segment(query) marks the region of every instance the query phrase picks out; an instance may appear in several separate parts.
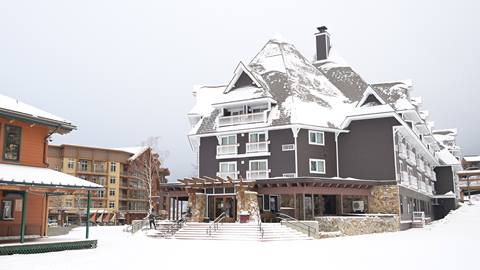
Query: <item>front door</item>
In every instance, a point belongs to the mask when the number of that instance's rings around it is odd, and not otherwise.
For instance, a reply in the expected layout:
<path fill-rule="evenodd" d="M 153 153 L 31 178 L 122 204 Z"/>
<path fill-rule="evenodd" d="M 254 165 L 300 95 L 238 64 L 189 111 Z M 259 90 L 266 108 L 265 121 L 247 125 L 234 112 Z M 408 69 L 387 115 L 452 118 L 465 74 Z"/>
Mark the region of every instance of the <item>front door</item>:
<path fill-rule="evenodd" d="M 235 196 L 209 196 L 208 203 L 209 204 L 208 211 L 209 220 L 213 220 L 220 216 L 224 211 L 226 215 L 225 222 L 235 221 L 236 217 L 236 204 Z"/>

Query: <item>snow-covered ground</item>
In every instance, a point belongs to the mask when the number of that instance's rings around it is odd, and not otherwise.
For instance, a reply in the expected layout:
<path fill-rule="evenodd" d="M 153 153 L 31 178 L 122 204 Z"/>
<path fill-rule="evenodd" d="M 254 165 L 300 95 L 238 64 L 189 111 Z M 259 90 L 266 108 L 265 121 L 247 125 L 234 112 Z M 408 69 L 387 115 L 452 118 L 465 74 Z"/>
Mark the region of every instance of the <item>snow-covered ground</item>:
<path fill-rule="evenodd" d="M 57 269 L 80 270 L 105 268 L 112 269 L 228 269 L 300 269 L 304 267 L 310 269 L 458 269 L 465 263 L 472 262 L 472 258 L 477 258 L 480 245 L 480 204 L 465 205 L 445 218 L 423 229 L 413 229 L 401 232 L 346 237 L 307 241 L 289 242 L 242 242 L 170 240 L 148 238 L 141 233 L 134 235 L 122 232 L 122 227 L 93 227 L 90 235 L 100 241 L 97 249 L 59 252 L 46 254 L 0 256 L 0 269 Z M 81 238 L 84 234 L 84 229 L 78 228 L 62 238 Z"/>

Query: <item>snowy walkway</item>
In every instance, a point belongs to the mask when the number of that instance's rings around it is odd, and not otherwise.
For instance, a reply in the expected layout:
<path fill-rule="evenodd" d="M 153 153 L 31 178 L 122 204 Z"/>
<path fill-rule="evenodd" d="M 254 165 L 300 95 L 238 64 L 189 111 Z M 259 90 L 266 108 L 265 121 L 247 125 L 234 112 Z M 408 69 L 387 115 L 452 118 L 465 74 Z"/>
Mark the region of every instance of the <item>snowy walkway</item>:
<path fill-rule="evenodd" d="M 466 206 L 461 208 L 447 218 L 423 229 L 414 229 L 402 232 L 347 237 L 309 241 L 289 242 L 264 242 L 195 241 L 154 239 L 139 235 L 132 235 L 122 232 L 122 227 L 92 227 L 92 237 L 100 239 L 98 249 L 59 252 L 47 254 L 2 256 L 0 260 L 0 269 L 60 269 L 65 270 L 110 268 L 110 269 L 206 269 L 216 261 L 217 269 L 300 269 L 304 267 L 311 269 L 457 269 L 469 258 L 478 258 L 477 248 L 480 244 L 480 205 Z M 68 238 L 75 237 L 81 238 L 85 230 L 77 229 L 72 231 Z M 244 264 L 239 260 L 245 260 Z"/>

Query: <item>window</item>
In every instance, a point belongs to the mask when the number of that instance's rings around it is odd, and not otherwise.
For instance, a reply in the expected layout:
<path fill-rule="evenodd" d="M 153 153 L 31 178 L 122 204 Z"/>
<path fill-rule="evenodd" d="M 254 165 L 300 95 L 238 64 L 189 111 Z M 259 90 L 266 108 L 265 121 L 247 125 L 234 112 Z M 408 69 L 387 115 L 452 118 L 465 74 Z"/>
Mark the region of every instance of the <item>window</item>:
<path fill-rule="evenodd" d="M 248 107 L 248 113 L 259 113 L 264 111 L 268 109 L 268 104 L 262 104 L 258 105 L 252 105 Z"/>
<path fill-rule="evenodd" d="M 252 171 L 266 171 L 268 167 L 267 160 L 251 160 L 249 163 L 249 170 Z"/>
<path fill-rule="evenodd" d="M 309 131 L 309 144 L 322 145 L 324 145 L 324 132 L 318 131 Z"/>
<path fill-rule="evenodd" d="M 69 200 L 66 200 L 65 203 L 65 207 L 68 208 L 72 208 L 73 206 L 73 201 Z"/>
<path fill-rule="evenodd" d="M 249 141 L 250 143 L 255 142 L 265 142 L 267 139 L 266 132 L 257 132 L 253 133 L 249 133 Z"/>
<path fill-rule="evenodd" d="M 226 136 L 221 136 L 220 139 L 220 145 L 233 145 L 237 144 L 236 135 L 228 135 Z"/>
<path fill-rule="evenodd" d="M 110 170 L 111 172 L 115 172 L 116 170 L 116 163 L 112 162 L 110 164 Z"/>
<path fill-rule="evenodd" d="M 293 144 L 285 144 L 283 145 L 282 146 L 282 151 L 294 151 L 295 149 L 295 145 Z"/>
<path fill-rule="evenodd" d="M 67 168 L 69 169 L 73 169 L 74 167 L 74 160 L 72 159 L 68 159 L 67 162 Z"/>
<path fill-rule="evenodd" d="M 236 162 L 220 162 L 219 167 L 220 172 L 235 172 L 238 170 L 236 169 L 237 165 Z"/>
<path fill-rule="evenodd" d="M 109 190 L 109 196 L 115 196 L 115 190 Z"/>
<path fill-rule="evenodd" d="M 102 176 L 98 178 L 98 184 L 101 185 L 105 185 L 106 179 L 106 178 Z"/>
<path fill-rule="evenodd" d="M 5 200 L 3 201 L 2 202 L 2 206 L 1 204 L 2 209 L 1 216 L 2 219 L 13 219 L 13 200 Z"/>
<path fill-rule="evenodd" d="M 115 184 L 116 182 L 116 177 L 115 176 L 111 176 L 110 179 L 110 184 Z"/>
<path fill-rule="evenodd" d="M 87 171 L 88 169 L 88 161 L 86 160 L 80 160 L 80 170 L 83 171 Z"/>
<path fill-rule="evenodd" d="M 111 201 L 109 203 L 109 208 L 115 208 L 115 202 Z"/>
<path fill-rule="evenodd" d="M 263 210 L 268 211 L 270 210 L 269 197 L 270 199 L 269 195 L 263 195 Z"/>
<path fill-rule="evenodd" d="M 19 161 L 20 157 L 21 131 L 21 127 L 6 125 L 5 128 L 4 138 L 4 142 L 3 159 L 7 161 Z"/>
<path fill-rule="evenodd" d="M 297 174 L 293 173 L 283 173 L 282 176 L 286 178 L 295 178 L 295 175 Z"/>
<path fill-rule="evenodd" d="M 310 173 L 314 173 L 325 174 L 325 160 L 321 159 L 310 159 Z"/>

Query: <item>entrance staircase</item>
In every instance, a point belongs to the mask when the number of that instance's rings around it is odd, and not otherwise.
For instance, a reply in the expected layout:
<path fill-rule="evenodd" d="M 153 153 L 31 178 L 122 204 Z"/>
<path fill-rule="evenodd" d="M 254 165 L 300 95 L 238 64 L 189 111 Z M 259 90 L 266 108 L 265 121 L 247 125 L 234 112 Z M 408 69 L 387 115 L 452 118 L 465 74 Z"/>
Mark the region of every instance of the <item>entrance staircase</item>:
<path fill-rule="evenodd" d="M 263 237 L 256 222 L 250 223 L 227 223 L 219 224 L 217 230 L 212 230 L 210 236 L 207 232 L 212 223 L 186 223 L 177 233 L 172 237 L 176 239 L 195 240 L 219 240 L 242 241 L 284 241 L 307 240 L 314 239 L 304 234 L 285 226 L 283 226 L 279 223 L 262 223 L 261 225 L 263 229 Z"/>

